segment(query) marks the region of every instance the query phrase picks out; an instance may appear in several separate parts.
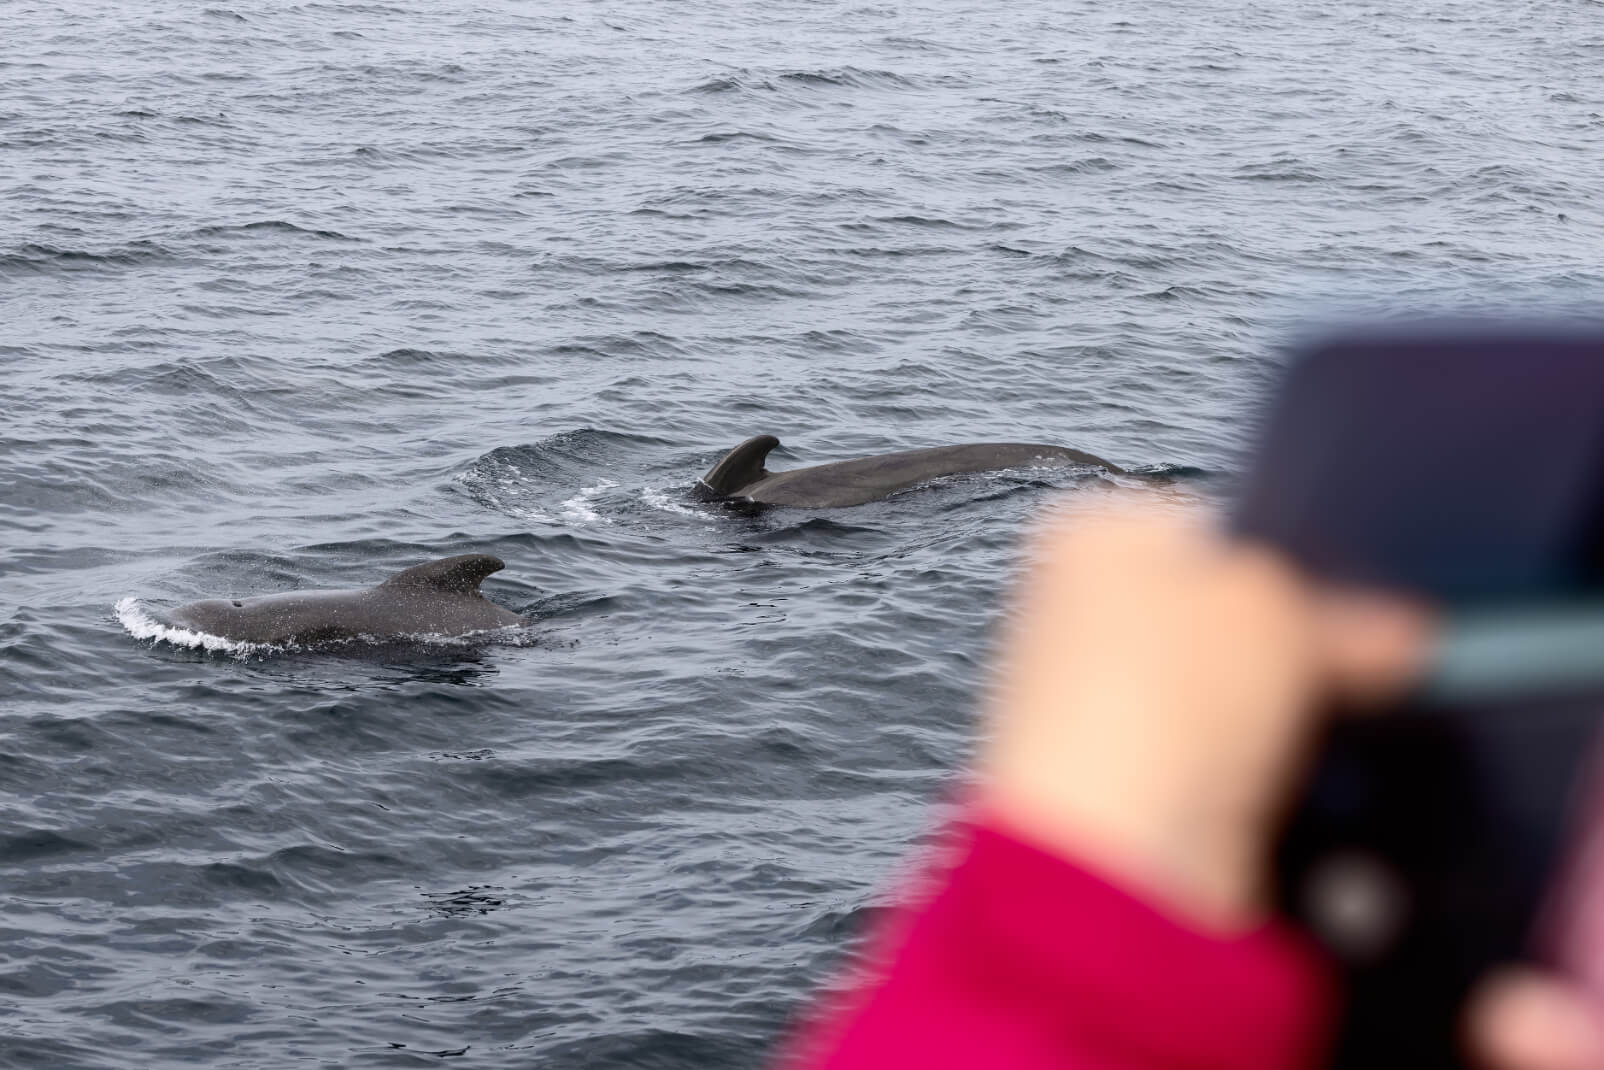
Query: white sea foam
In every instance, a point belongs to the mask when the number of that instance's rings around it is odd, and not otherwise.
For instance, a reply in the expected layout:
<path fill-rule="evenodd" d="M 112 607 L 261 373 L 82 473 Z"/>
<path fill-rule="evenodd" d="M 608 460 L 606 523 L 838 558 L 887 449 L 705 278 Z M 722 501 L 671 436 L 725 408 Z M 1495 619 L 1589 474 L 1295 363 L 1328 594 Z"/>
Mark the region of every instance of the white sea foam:
<path fill-rule="evenodd" d="M 683 516 L 691 517 L 709 524 L 715 523 L 714 518 L 707 513 L 687 506 L 671 497 L 666 488 L 645 487 L 642 492 L 642 500 L 648 505 L 659 510 Z"/>
<path fill-rule="evenodd" d="M 232 640 L 223 637 L 164 624 L 147 613 L 134 597 L 124 597 L 115 604 L 114 610 L 118 620 L 129 634 L 138 639 L 167 643 L 177 646 L 232 654 L 237 657 L 244 657 L 252 654 L 279 651 L 286 648 L 271 645 Z"/>
<path fill-rule="evenodd" d="M 560 507 L 562 517 L 574 523 L 612 523 L 609 519 L 602 516 L 589 504 L 610 489 L 618 485 L 615 481 L 604 479 L 594 486 L 581 488 L 579 494 L 563 502 Z"/>

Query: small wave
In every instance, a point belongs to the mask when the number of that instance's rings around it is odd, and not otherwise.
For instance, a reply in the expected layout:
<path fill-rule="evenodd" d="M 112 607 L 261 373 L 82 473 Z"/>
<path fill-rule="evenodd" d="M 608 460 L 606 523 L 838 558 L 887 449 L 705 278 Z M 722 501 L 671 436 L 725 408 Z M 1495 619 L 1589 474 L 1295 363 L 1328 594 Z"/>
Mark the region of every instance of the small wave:
<path fill-rule="evenodd" d="M 93 849 L 94 844 L 70 838 L 49 829 L 34 828 L 0 838 L 0 857 L 6 858 L 9 862 L 16 863 L 85 850 Z"/>
<path fill-rule="evenodd" d="M 1162 149 L 1168 147 L 1161 143 L 1126 134 L 1106 134 L 1095 131 L 1089 131 L 1078 136 L 1078 140 L 1090 143 L 1116 143 L 1144 148 Z"/>
<path fill-rule="evenodd" d="M 787 84 L 818 88 L 848 87 L 859 88 L 899 89 L 919 88 L 919 83 L 911 78 L 891 71 L 866 69 L 848 66 L 840 68 L 824 70 L 797 70 L 781 73 L 778 77 L 779 81 Z"/>
<path fill-rule="evenodd" d="M 436 366 L 444 362 L 440 354 L 424 349 L 405 347 L 386 351 L 373 358 L 375 362 L 402 367 L 421 367 Z"/>
<path fill-rule="evenodd" d="M 1098 173 L 1116 170 L 1121 166 L 1116 162 L 1100 155 L 1075 161 L 1069 161 L 1025 168 L 1027 173 L 1049 178 L 1056 177 L 1071 177 L 1091 173 Z"/>
<path fill-rule="evenodd" d="M 52 271 L 91 271 L 133 266 L 171 258 L 171 252 L 153 242 L 140 240 L 102 252 L 65 248 L 39 243 L 26 243 L 12 253 L 0 253 L 0 276 L 13 272 L 46 273 Z"/>
<path fill-rule="evenodd" d="M 1318 183 L 1326 180 L 1324 176 L 1289 160 L 1277 160 L 1268 162 L 1248 165 L 1237 168 L 1232 177 L 1242 181 L 1270 182 Z"/>
<path fill-rule="evenodd" d="M 697 93 L 721 93 L 735 91 L 744 87 L 743 81 L 735 77 L 713 77 L 693 86 L 687 91 Z"/>
<path fill-rule="evenodd" d="M 729 74 L 711 76 L 688 88 L 688 92 L 702 94 L 716 94 L 745 91 L 773 92 L 785 87 L 820 90 L 842 88 L 907 90 L 921 88 L 920 82 L 908 76 L 887 70 L 867 69 L 847 66 L 828 69 L 796 69 L 767 75 L 745 69 Z"/>
<path fill-rule="evenodd" d="M 745 140 L 763 143 L 776 143 L 783 140 L 776 136 L 758 131 L 729 130 L 707 133 L 696 139 L 696 143 L 704 143 L 719 144 L 728 142 Z"/>
<path fill-rule="evenodd" d="M 1168 463 L 1157 463 L 1129 468 L 1127 474 L 1134 476 L 1140 476 L 1150 481 L 1162 484 L 1182 483 L 1221 484 L 1228 480 L 1228 473 L 1220 470 L 1206 468 L 1193 465 Z"/>
<path fill-rule="evenodd" d="M 819 516 L 813 516 L 799 522 L 752 534 L 746 540 L 752 543 L 766 545 L 781 545 L 794 542 L 816 543 L 825 538 L 846 540 L 878 537 L 883 533 L 882 529 L 861 524 L 855 524 Z"/>
<path fill-rule="evenodd" d="M 516 463 L 491 457 L 482 458 L 475 466 L 454 476 L 453 481 L 467 490 L 471 497 L 483 504 L 535 524 L 557 524 L 559 519 L 538 508 L 519 502 L 533 493 L 527 486 L 536 481 L 524 474 Z"/>
<path fill-rule="evenodd" d="M 407 15 L 412 14 L 401 7 L 374 3 L 330 3 L 312 2 L 290 9 L 294 11 L 328 12 L 332 15 L 346 15 L 352 13 L 386 15 Z"/>
<path fill-rule="evenodd" d="M 583 428 L 555 434 L 535 444 L 495 448 L 452 477 L 454 482 L 483 505 L 534 523 L 573 524 L 611 523 L 592 504 L 618 483 L 598 476 L 596 470 L 614 468 L 629 454 L 660 441 L 640 436 Z"/>
<path fill-rule="evenodd" d="M 360 240 L 333 230 L 309 228 L 280 220 L 261 220 L 243 224 L 204 226 L 192 232 L 197 237 L 224 237 L 265 233 L 303 235 L 330 240 L 351 242 Z"/>

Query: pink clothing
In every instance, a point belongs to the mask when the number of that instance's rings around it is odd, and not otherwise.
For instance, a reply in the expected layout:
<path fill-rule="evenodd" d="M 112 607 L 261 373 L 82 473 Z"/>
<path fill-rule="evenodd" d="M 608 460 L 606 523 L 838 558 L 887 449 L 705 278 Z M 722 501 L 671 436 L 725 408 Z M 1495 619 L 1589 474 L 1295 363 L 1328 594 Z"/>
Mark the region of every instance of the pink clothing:
<path fill-rule="evenodd" d="M 1278 921 L 1233 938 L 1204 934 L 1074 863 L 978 821 L 957 825 L 950 860 L 931 865 L 927 886 L 875 933 L 868 970 L 846 993 L 828 998 L 782 1062 L 788 1070 L 852 1070 L 890 1067 L 1061 1070 L 1168 1068 L 1233 1068 L 1272 1070 L 1316 1065 L 1328 1039 L 1333 989 L 1323 964 L 1305 939 Z"/>

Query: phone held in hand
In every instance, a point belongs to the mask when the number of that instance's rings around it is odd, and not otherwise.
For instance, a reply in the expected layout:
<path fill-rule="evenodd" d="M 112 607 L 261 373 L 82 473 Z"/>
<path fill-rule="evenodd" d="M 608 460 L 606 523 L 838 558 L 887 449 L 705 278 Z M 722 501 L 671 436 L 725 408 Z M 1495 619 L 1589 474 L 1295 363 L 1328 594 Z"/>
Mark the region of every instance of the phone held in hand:
<path fill-rule="evenodd" d="M 1275 544 L 1323 580 L 1417 594 L 1441 610 L 1443 627 L 1429 672 L 1414 697 L 1384 715 L 1333 718 L 1307 790 L 1289 819 L 1277 857 L 1282 904 L 1328 947 L 1344 972 L 1346 999 L 1335 1063 L 1340 1066 L 1458 1067 L 1462 1004 L 1475 981 L 1494 966 L 1521 961 L 1546 963 L 1597 989 L 1604 1016 L 1604 744 L 1598 729 L 1604 710 L 1604 327 L 1467 322 L 1420 324 L 1334 335 L 1304 349 L 1290 364 L 1231 514 L 1235 533 Z"/>

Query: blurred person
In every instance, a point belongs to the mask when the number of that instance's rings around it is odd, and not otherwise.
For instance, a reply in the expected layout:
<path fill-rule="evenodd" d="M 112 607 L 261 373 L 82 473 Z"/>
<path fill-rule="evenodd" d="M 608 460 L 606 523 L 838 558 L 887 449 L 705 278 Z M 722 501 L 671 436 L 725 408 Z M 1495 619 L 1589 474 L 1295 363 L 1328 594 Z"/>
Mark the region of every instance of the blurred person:
<path fill-rule="evenodd" d="M 1270 865 L 1273 842 L 1307 760 L 1319 716 L 1336 707 L 1357 715 L 1401 694 L 1423 670 L 1433 637 L 1431 608 L 1388 593 L 1323 586 L 1268 547 L 1228 540 L 1197 511 L 1123 505 L 1095 511 L 1058 511 L 1037 533 L 997 655 L 984 739 L 960 815 L 928 853 L 901 900 L 869 936 L 868 951 L 841 988 L 823 997 L 780 1059 L 786 1070 L 846 1070 L 863 1067 L 1300 1067 L 1321 1065 L 1332 1040 L 1338 990 L 1316 946 L 1273 912 Z M 1524 969 L 1489 976 L 1466 1008 L 1464 1038 L 1470 1060 L 1496 1070 L 1577 1070 L 1604 1066 L 1604 1031 L 1581 996 L 1557 978 Z"/>

